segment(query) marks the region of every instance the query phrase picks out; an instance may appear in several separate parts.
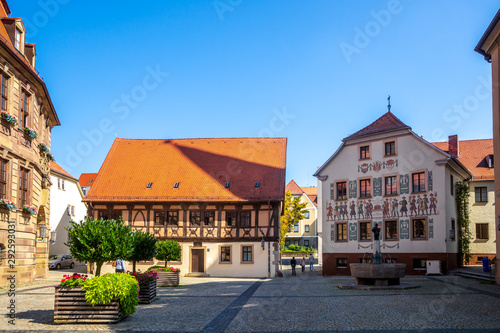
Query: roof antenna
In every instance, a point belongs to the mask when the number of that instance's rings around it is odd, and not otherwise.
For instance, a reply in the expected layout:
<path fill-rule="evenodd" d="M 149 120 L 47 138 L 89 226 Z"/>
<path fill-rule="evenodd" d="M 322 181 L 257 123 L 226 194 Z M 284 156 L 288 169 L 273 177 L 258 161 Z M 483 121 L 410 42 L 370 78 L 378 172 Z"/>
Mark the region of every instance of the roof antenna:
<path fill-rule="evenodd" d="M 387 105 L 388 109 L 388 112 L 390 112 L 391 108 L 390 100 L 391 96 L 389 94 L 387 99 L 388 101 L 388 107 Z"/>

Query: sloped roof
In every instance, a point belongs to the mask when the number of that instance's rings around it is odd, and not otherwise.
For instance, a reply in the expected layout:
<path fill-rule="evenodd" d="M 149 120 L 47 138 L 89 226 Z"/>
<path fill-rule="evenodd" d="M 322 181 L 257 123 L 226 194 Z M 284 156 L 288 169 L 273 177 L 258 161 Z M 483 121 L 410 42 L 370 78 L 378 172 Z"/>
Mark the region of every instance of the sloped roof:
<path fill-rule="evenodd" d="M 285 189 L 286 192 L 290 191 L 292 195 L 301 195 L 305 192 L 296 184 L 296 182 L 292 179 L 287 185 Z"/>
<path fill-rule="evenodd" d="M 412 129 L 400 120 L 392 113 L 389 111 L 383 115 L 379 118 L 367 126 L 345 138 L 344 137 L 344 141 L 358 138 L 370 135 L 393 131 L 403 129 Z"/>
<path fill-rule="evenodd" d="M 286 149 L 287 138 L 222 138 L 158 140 L 124 139 L 116 138 L 97 176 L 84 201 L 154 201 L 158 202 L 179 201 L 254 201 L 283 200 L 285 191 Z M 255 187 L 255 182 L 260 182 L 260 187 Z M 174 188 L 174 183 L 180 183 L 178 188 Z M 229 183 L 229 187 L 225 188 L 225 183 Z M 147 188 L 148 183 L 152 183 L 151 187 Z"/>
<path fill-rule="evenodd" d="M 473 176 L 472 180 L 494 180 L 494 169 L 488 167 L 487 156 L 493 154 L 493 139 L 480 139 L 478 140 L 459 140 L 459 153 L 458 160 L 471 172 Z M 448 153 L 448 142 L 434 142 L 431 144 Z"/>
<path fill-rule="evenodd" d="M 67 177 L 72 179 L 76 181 L 78 181 L 78 179 L 77 179 L 71 175 L 66 171 L 59 165 L 55 162 L 51 161 L 50 163 L 50 167 L 51 171 Z"/>
<path fill-rule="evenodd" d="M 93 184 L 93 182 L 97 176 L 97 173 L 82 173 L 79 178 L 79 183 L 81 187 L 88 186 L 92 186 Z"/>
<path fill-rule="evenodd" d="M 317 187 L 302 187 L 302 189 L 310 199 L 315 205 L 316 207 L 317 205 Z"/>

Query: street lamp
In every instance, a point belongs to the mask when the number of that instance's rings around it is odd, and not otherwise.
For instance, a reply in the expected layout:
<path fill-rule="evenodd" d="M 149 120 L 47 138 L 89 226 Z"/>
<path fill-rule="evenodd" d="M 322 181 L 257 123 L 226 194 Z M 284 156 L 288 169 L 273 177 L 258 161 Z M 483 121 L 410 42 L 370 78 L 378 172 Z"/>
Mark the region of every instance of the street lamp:
<path fill-rule="evenodd" d="M 265 243 L 264 236 L 261 241 L 261 246 L 263 251 L 265 248 Z"/>
<path fill-rule="evenodd" d="M 47 227 L 45 225 L 41 225 L 39 228 L 39 235 L 42 240 L 46 238 L 47 238 Z"/>

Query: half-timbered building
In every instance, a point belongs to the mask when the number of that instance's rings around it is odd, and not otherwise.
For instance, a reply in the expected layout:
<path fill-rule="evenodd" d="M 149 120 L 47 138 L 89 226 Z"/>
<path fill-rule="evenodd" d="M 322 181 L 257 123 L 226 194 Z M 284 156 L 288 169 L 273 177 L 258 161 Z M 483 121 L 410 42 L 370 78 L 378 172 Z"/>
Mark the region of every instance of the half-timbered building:
<path fill-rule="evenodd" d="M 278 263 L 279 221 L 284 198 L 285 186 L 286 138 L 234 138 L 155 140 L 117 139 L 113 144 L 98 174 L 84 200 L 89 203 L 89 216 L 96 218 L 120 218 L 135 229 L 140 229 L 153 234 L 159 239 L 176 239 L 182 247 L 181 261 L 168 263 L 181 269 L 181 274 L 223 276 L 266 277 L 275 275 Z M 139 264 L 140 269 L 150 266 L 153 262 Z M 112 269 L 110 265 L 104 265 L 103 271 Z"/>

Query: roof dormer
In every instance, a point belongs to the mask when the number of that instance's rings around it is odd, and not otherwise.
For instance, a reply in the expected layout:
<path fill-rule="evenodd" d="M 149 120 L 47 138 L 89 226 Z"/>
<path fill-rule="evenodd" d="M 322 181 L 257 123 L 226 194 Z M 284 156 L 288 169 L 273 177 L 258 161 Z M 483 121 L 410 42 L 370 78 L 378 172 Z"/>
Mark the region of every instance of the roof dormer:
<path fill-rule="evenodd" d="M 11 42 L 15 49 L 19 51 L 20 53 L 24 55 L 25 49 L 25 40 L 26 30 L 23 23 L 21 18 L 15 18 L 5 17 L 1 19 L 8 34 Z"/>
<path fill-rule="evenodd" d="M 36 60 L 36 51 L 35 44 L 27 43 L 25 43 L 25 55 L 28 61 L 29 61 L 33 68 L 35 68 Z"/>

